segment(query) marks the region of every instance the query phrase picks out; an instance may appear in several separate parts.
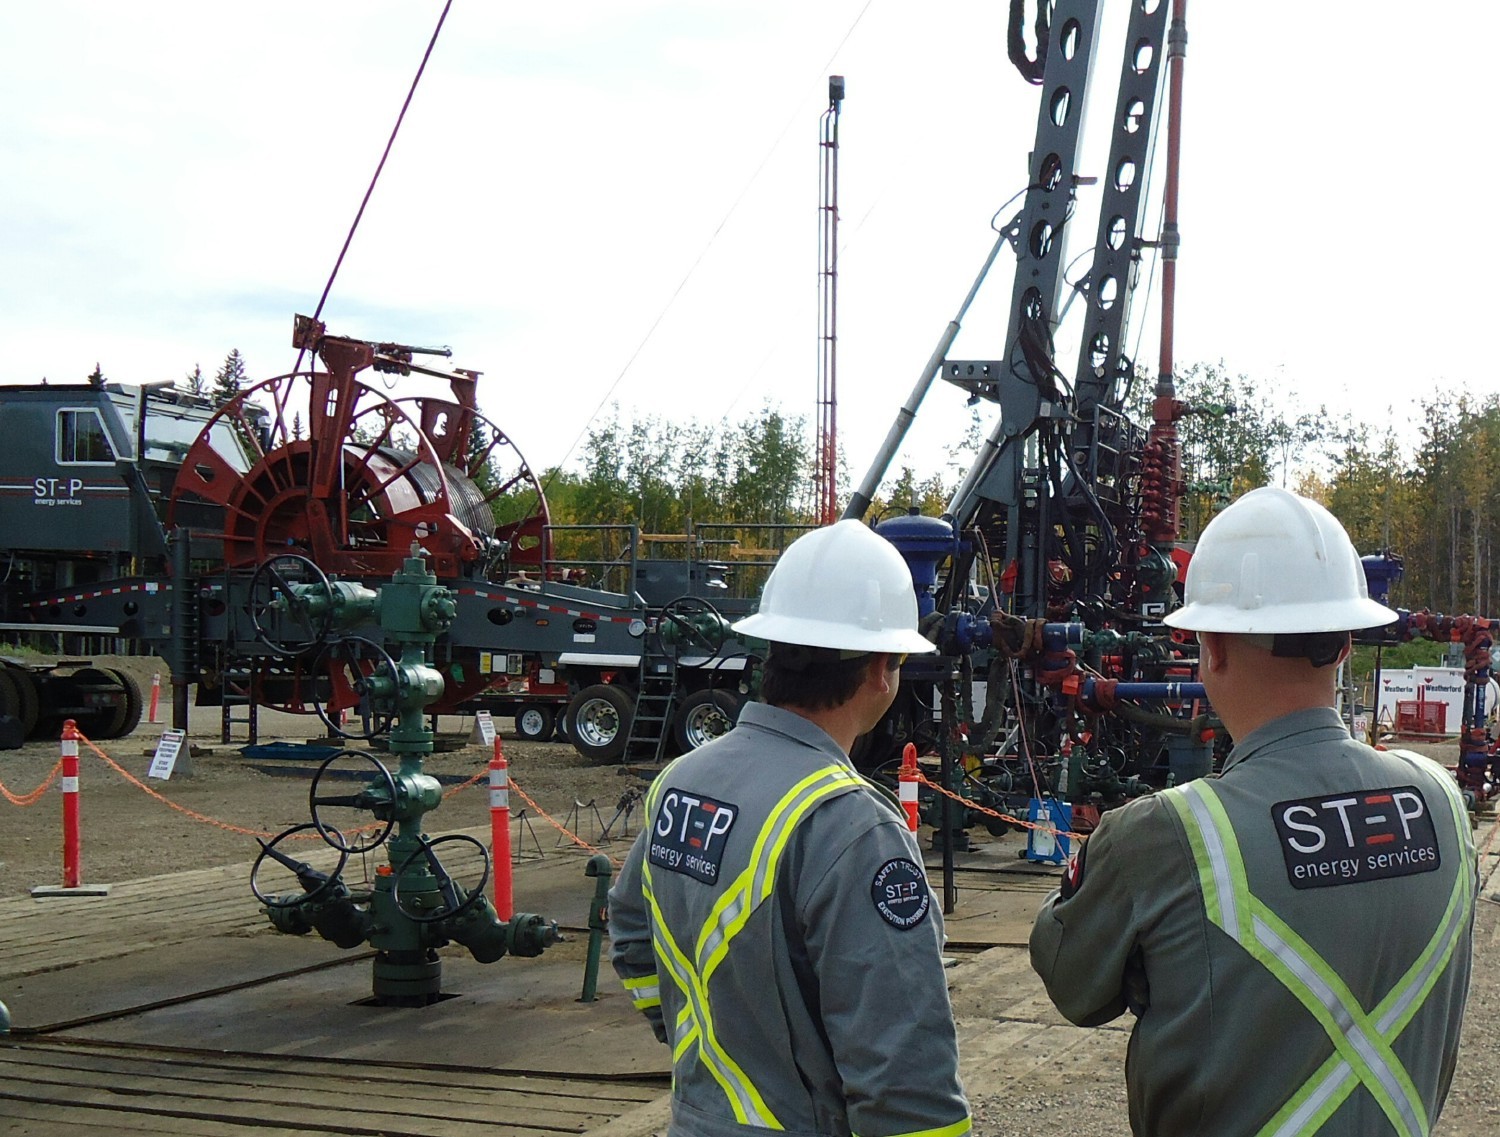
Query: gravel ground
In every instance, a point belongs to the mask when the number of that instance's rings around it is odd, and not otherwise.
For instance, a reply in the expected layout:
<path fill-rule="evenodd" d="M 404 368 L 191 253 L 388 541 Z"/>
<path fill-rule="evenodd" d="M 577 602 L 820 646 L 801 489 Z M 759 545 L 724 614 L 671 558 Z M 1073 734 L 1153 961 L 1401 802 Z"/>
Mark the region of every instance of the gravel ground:
<path fill-rule="evenodd" d="M 307 778 L 273 776 L 249 765 L 235 745 L 220 744 L 218 709 L 206 708 L 192 712 L 189 738 L 203 752 L 194 756 L 192 773 L 149 783 L 154 797 L 119 773 L 87 747 L 82 747 L 82 861 L 84 883 L 110 883 L 177 870 L 247 862 L 259 851 L 251 831 L 272 834 L 308 820 Z M 1128 1133 L 1122 1071 L 1117 1060 L 1041 1063 L 1008 1080 L 1001 1093 L 970 1085 L 976 1137 L 1028 1137 L 1049 1132 L 1091 1137 Z M 1489 1137 L 1500 1132 L 1500 1080 L 1492 1056 L 1500 1051 L 1500 977 L 1485 965 L 1500 954 L 1500 901 L 1481 900 L 1476 936 L 1476 965 L 1458 1070 L 1437 1137 Z M 598 833 L 594 810 L 608 822 L 623 794 L 639 782 L 612 766 L 594 767 L 567 745 L 520 742 L 507 737 L 503 744 L 515 782 L 560 822 L 579 812 L 584 837 Z M 0 800 L 0 897 L 24 895 L 35 884 L 61 884 L 60 798 L 55 788 L 25 808 Z M 12 794 L 23 794 L 41 784 L 58 761 L 57 742 L 36 742 L 14 751 L 0 751 L 0 783 Z M 488 801 L 482 781 L 453 794 L 428 819 L 431 833 L 488 825 Z M 114 761 L 142 782 L 162 726 L 144 723 L 131 737 L 98 744 Z M 468 777 L 485 771 L 490 751 L 476 744 L 434 755 L 425 766 L 430 773 Z M 317 739 L 323 732 L 316 719 L 270 713 L 262 715 L 262 741 Z M 159 660 L 113 659 L 103 662 L 131 671 L 147 693 Z M 445 735 L 470 732 L 472 720 L 444 719 L 439 725 Z M 964 1005 L 960 1015 L 999 1018 L 998 1010 Z M 537 818 L 536 837 L 549 848 L 557 834 Z M 1448 746 L 1413 747 L 1447 759 Z M 1491 881 L 1483 893 L 1493 897 L 1499 881 Z M 169 717 L 168 698 L 163 694 L 162 718 Z"/>
<path fill-rule="evenodd" d="M 163 726 L 144 722 L 131 736 L 94 744 L 137 782 L 132 782 L 86 744 L 79 746 L 83 883 L 104 884 L 174 871 L 251 861 L 258 852 L 255 835 L 272 835 L 309 820 L 307 777 L 277 776 L 248 762 L 239 752 L 244 743 L 221 744 L 218 708 L 193 708 L 188 737 L 195 748 L 191 774 L 177 772 L 166 782 L 145 777 Z M 566 744 L 522 742 L 505 736 L 510 723 L 501 722 L 502 744 L 515 785 L 561 823 L 576 812 L 582 814 L 581 835 L 590 840 L 600 828 L 594 811 L 608 823 L 627 788 L 642 785 L 615 766 L 594 766 Z M 25 808 L 0 799 L 0 897 L 23 895 L 33 886 L 62 884 L 61 798 L 54 787 Z M 477 784 L 454 793 L 428 816 L 426 827 L 432 835 L 490 824 L 485 777 L 491 751 L 475 742 L 428 758 L 425 771 L 440 776 L 481 777 Z M 17 750 L 0 751 L 0 786 L 20 797 L 42 784 L 58 761 L 59 744 L 33 741 Z M 260 742 L 322 740 L 323 726 L 313 717 L 262 712 Z M 132 671 L 148 694 L 155 662 L 116 658 L 100 662 Z M 469 735 L 473 720 L 444 717 L 438 725 L 443 735 Z M 551 847 L 558 835 L 533 811 L 531 821 L 544 847 Z M 170 718 L 169 697 L 163 693 L 161 718 Z M 513 794 L 513 819 L 526 804 Z"/>

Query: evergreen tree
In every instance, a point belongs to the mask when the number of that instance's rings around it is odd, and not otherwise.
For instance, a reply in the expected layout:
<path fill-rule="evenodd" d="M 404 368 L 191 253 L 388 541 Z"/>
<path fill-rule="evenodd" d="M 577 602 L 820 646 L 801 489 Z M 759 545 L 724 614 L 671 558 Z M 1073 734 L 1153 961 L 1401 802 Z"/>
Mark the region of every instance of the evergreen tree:
<path fill-rule="evenodd" d="M 236 398 L 248 381 L 243 358 L 237 348 L 231 351 L 216 374 L 210 397 L 216 407 L 224 405 Z"/>
<path fill-rule="evenodd" d="M 179 383 L 179 387 L 194 397 L 204 398 L 208 397 L 207 381 L 202 373 L 201 364 L 195 364 L 194 369 L 185 375 L 184 379 Z"/>

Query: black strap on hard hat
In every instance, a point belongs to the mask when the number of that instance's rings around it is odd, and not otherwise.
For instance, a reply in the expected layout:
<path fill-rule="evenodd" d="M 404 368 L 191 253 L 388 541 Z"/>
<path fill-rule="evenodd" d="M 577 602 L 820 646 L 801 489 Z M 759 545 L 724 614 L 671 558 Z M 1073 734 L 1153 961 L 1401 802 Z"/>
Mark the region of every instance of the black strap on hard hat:
<path fill-rule="evenodd" d="M 798 672 L 807 670 L 812 667 L 843 663 L 856 659 L 869 657 L 870 652 L 807 646 L 779 641 L 769 643 L 768 660 L 784 670 Z"/>
<path fill-rule="evenodd" d="M 1349 641 L 1350 633 L 1346 631 L 1289 634 L 1277 634 L 1273 637 L 1272 655 L 1281 658 L 1304 658 L 1310 661 L 1314 667 L 1320 668 L 1337 663 L 1342 656 Z"/>

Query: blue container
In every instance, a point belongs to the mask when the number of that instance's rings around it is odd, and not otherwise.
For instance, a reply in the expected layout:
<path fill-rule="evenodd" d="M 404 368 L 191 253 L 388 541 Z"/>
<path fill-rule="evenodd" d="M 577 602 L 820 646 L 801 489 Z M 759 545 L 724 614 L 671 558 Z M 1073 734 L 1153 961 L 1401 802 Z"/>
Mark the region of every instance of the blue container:
<path fill-rule="evenodd" d="M 1033 824 L 1050 826 L 1056 833 L 1046 830 L 1028 829 L 1026 860 L 1035 863 L 1063 864 L 1070 856 L 1071 838 L 1063 834 L 1071 831 L 1071 808 L 1067 803 L 1052 799 L 1031 798 L 1029 803 L 1028 818 Z"/>

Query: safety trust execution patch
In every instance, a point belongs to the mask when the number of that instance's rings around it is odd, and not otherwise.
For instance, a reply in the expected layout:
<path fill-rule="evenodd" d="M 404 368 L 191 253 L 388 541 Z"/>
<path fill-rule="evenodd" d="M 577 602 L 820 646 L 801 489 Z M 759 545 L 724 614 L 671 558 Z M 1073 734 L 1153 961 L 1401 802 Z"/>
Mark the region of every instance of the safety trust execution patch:
<path fill-rule="evenodd" d="M 899 929 L 906 930 L 917 927 L 926 919 L 931 906 L 931 895 L 923 868 L 909 859 L 899 858 L 886 861 L 875 874 L 871 887 L 871 896 L 876 910 L 883 920 Z"/>
<path fill-rule="evenodd" d="M 722 856 L 738 811 L 737 806 L 671 787 L 662 795 L 653 824 L 648 853 L 650 863 L 668 870 L 691 876 L 707 884 L 714 884 L 719 879 Z"/>
<path fill-rule="evenodd" d="M 1281 843 L 1289 881 L 1297 889 L 1321 888 L 1431 872 L 1440 867 L 1440 856 L 1433 819 L 1421 791 L 1412 785 L 1386 789 L 1364 790 L 1282 802 L 1272 806 L 1273 820 Z"/>

